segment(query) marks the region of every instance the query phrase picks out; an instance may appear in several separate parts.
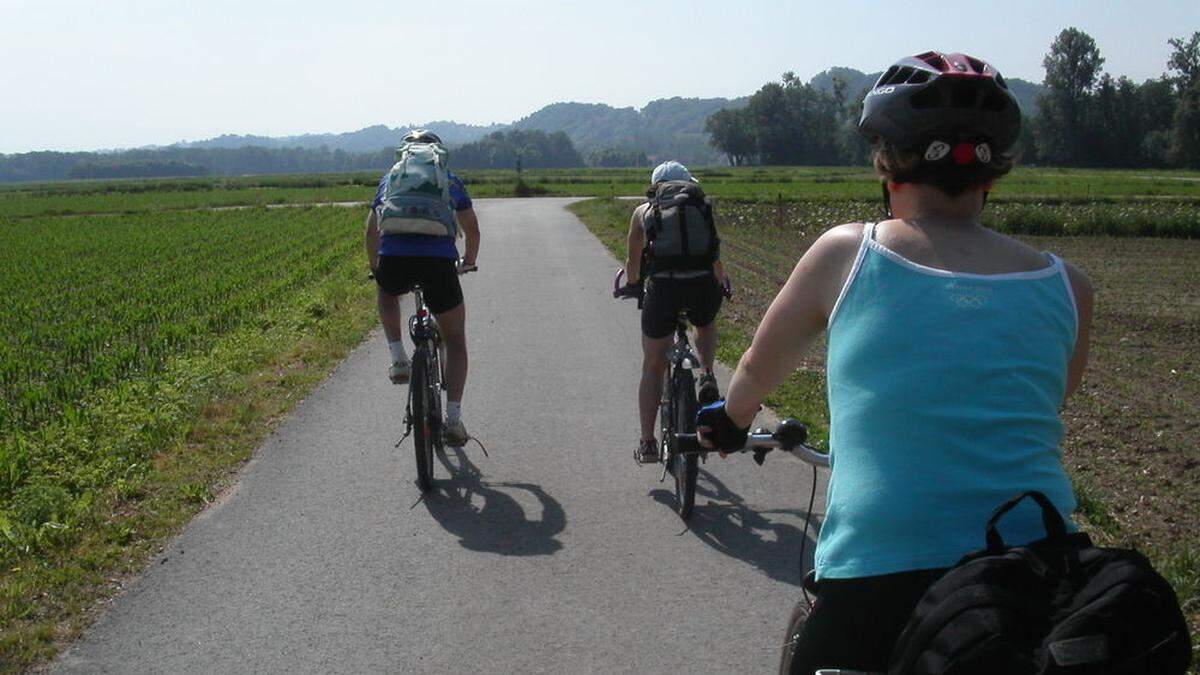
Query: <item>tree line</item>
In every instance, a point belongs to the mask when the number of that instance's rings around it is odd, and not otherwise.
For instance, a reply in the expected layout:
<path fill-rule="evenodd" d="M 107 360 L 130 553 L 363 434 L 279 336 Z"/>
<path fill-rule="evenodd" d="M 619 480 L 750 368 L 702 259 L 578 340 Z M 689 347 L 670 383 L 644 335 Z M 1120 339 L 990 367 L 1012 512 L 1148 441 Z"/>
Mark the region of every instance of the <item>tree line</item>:
<path fill-rule="evenodd" d="M 358 153 L 324 147 L 269 148 L 258 146 L 245 146 L 236 148 L 172 147 L 108 153 L 65 152 L 37 152 L 0 156 L 0 182 L 76 179 L 132 178 L 185 176 L 346 172 L 373 170 L 383 172 L 395 161 L 395 148 L 385 148 L 375 152 Z M 646 155 L 639 151 L 615 148 L 592 151 L 585 159 L 565 133 L 515 129 L 493 132 L 478 140 L 450 148 L 450 165 L 456 169 L 516 168 L 518 161 L 525 168 L 571 168 L 587 166 L 646 166 Z"/>
<path fill-rule="evenodd" d="M 1200 30 L 1188 38 L 1170 39 L 1172 50 L 1165 75 L 1139 84 L 1123 76 L 1116 78 L 1102 70 L 1104 60 L 1094 40 L 1083 31 L 1068 27 L 1056 37 L 1043 61 L 1045 71 L 1044 92 L 1038 97 L 1036 112 L 1024 120 L 1019 150 L 1023 163 L 1063 166 L 1117 167 L 1177 167 L 1200 168 Z M 849 92 L 845 80 L 835 79 L 831 91 L 803 83 L 790 71 L 778 82 L 768 83 L 755 93 L 744 108 L 720 110 L 707 119 L 705 128 L 714 147 L 719 148 L 731 165 L 760 164 L 799 164 L 818 165 L 859 164 L 865 161 L 870 148 L 856 130 L 865 91 Z"/>

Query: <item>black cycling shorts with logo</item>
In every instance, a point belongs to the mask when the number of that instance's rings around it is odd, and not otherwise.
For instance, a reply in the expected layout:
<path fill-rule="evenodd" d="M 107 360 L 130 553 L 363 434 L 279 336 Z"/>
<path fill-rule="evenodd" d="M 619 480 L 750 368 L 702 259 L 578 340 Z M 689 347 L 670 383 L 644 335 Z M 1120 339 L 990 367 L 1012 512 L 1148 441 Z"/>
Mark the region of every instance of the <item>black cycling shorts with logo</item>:
<path fill-rule="evenodd" d="M 435 314 L 440 314 L 456 308 L 464 301 L 455 260 L 441 257 L 418 257 L 381 255 L 375 275 L 376 284 L 385 292 L 394 295 L 410 292 L 417 283 L 421 285 L 426 306 Z"/>
<path fill-rule="evenodd" d="M 648 338 L 659 339 L 669 336 L 674 331 L 680 311 L 685 313 L 688 321 L 694 326 L 701 327 L 711 324 L 717 315 L 723 299 L 722 289 L 713 274 L 683 279 L 655 277 L 647 278 L 641 319 L 642 333 Z"/>

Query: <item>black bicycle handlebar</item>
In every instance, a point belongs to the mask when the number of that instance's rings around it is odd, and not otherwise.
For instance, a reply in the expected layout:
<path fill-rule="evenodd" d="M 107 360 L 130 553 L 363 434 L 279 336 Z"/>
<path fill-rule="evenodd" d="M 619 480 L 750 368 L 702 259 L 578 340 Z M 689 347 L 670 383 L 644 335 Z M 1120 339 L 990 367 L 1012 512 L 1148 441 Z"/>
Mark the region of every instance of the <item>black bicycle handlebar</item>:
<path fill-rule="evenodd" d="M 802 423 L 793 419 L 784 419 L 773 432 L 760 428 L 748 435 L 746 444 L 743 448 L 723 451 L 727 453 L 754 452 L 756 462 L 760 464 L 767 453 L 775 449 L 783 450 L 810 464 L 829 467 L 829 456 L 805 444 L 807 437 L 807 427 Z M 717 448 L 707 448 L 700 445 L 698 435 L 694 433 L 676 434 L 676 450 L 683 454 L 702 454 L 719 451 Z"/>

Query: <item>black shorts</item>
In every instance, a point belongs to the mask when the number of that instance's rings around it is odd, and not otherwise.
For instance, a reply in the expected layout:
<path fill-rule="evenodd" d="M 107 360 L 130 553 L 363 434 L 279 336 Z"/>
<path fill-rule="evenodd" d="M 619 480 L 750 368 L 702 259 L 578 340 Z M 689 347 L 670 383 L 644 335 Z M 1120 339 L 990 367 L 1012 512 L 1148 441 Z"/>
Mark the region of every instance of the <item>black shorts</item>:
<path fill-rule="evenodd" d="M 376 284 L 385 292 L 394 295 L 410 292 L 417 283 L 421 286 L 425 303 L 434 314 L 440 314 L 452 310 L 462 304 L 463 297 L 455 260 L 447 258 L 395 256 L 381 255 L 375 275 Z"/>
<path fill-rule="evenodd" d="M 675 329 L 677 318 L 682 311 L 693 326 L 702 327 L 711 324 L 717 315 L 723 299 L 722 290 L 714 275 L 706 274 L 700 277 L 679 279 L 651 277 L 647 279 L 641 319 L 642 333 L 648 338 L 659 339 L 669 336 Z"/>
<path fill-rule="evenodd" d="M 797 675 L 810 675 L 818 669 L 851 669 L 874 672 L 885 672 L 895 642 L 906 625 L 917 603 L 926 591 L 947 570 L 924 570 L 871 577 L 823 580 L 819 583 L 816 603 L 796 642 L 795 653 L 788 672 Z"/>

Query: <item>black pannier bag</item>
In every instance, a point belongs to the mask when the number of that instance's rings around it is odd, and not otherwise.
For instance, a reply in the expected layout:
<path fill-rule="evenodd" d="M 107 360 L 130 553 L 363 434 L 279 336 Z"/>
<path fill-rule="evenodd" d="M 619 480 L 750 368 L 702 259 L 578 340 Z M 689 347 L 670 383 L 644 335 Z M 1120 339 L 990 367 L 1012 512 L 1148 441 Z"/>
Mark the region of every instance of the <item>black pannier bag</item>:
<path fill-rule="evenodd" d="M 1188 628 L 1173 588 L 1140 553 L 1130 550 L 1094 547 L 1086 533 L 1068 533 L 1062 517 L 1044 493 L 1030 491 L 1008 500 L 993 513 L 986 527 L 987 549 L 966 556 L 927 590 L 895 645 L 888 671 L 889 675 L 1025 675 L 1029 674 L 1170 675 L 1186 673 L 1191 656 Z M 1033 498 L 1041 508 L 1048 537 L 1025 546 L 1007 548 L 997 530 L 997 522 L 1024 498 Z"/>
<path fill-rule="evenodd" d="M 719 242 L 715 227 L 712 204 L 698 184 L 688 181 L 665 181 L 657 184 L 647 192 L 649 207 L 645 214 L 643 224 L 646 235 L 648 253 L 648 272 L 652 274 L 667 271 L 693 271 L 710 269 L 717 258 Z"/>

